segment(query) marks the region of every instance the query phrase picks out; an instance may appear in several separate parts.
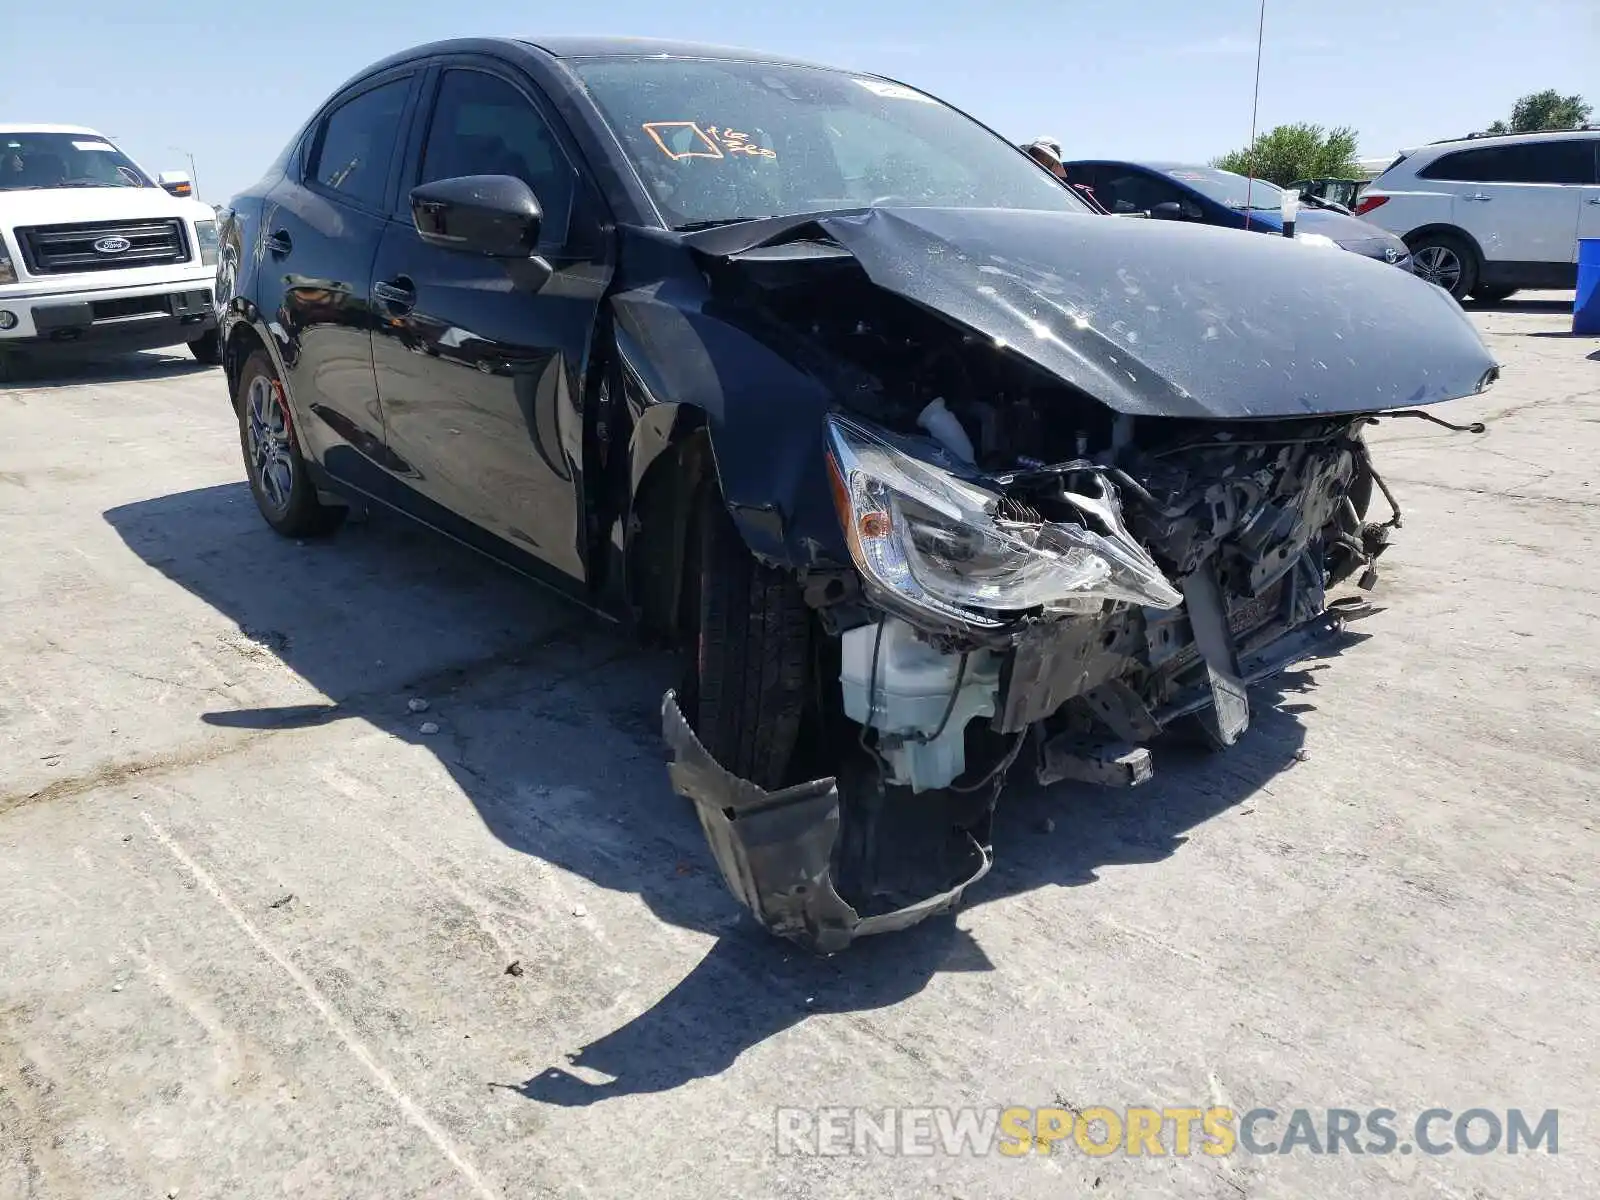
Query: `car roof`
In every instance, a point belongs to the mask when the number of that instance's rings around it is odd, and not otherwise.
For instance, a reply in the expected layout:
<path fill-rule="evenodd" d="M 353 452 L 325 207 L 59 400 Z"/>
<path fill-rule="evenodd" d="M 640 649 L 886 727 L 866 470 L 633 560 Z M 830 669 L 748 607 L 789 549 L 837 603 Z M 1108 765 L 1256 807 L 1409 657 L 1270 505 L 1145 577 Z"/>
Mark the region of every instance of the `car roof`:
<path fill-rule="evenodd" d="M 649 38 L 565 35 L 546 37 L 531 36 L 458 38 L 417 45 L 391 55 L 364 68 L 347 83 L 406 62 L 451 53 L 497 51 L 526 55 L 531 51 L 558 59 L 574 59 L 598 57 L 642 57 L 718 59 L 843 71 L 837 67 L 751 49 L 697 42 Z"/>
<path fill-rule="evenodd" d="M 671 57 L 720 59 L 811 67 L 835 70 L 840 68 L 757 50 L 717 44 L 667 39 L 608 36 L 563 35 L 550 37 L 522 37 L 513 40 L 541 50 L 557 58 L 614 57 Z"/>
<path fill-rule="evenodd" d="M 0 134 L 52 133 L 86 135 L 102 138 L 105 137 L 96 130 L 85 126 L 58 124 L 22 123 L 0 122 Z"/>
<path fill-rule="evenodd" d="M 1070 166 L 1075 162 L 1081 164 L 1097 164 L 1132 167 L 1165 173 L 1179 170 L 1200 171 L 1219 171 L 1223 170 L 1208 165 L 1178 161 L 1130 160 L 1122 160 L 1098 158 L 1082 158 L 1066 161 L 1065 165 Z"/>
<path fill-rule="evenodd" d="M 1600 126 L 1584 126 L 1576 128 L 1528 131 L 1499 134 L 1470 134 L 1459 137 L 1439 140 L 1414 149 L 1413 153 L 1470 146 L 1476 147 L 1486 145 L 1492 146 L 1536 140 L 1559 140 L 1575 138 L 1594 138 L 1600 130 Z"/>

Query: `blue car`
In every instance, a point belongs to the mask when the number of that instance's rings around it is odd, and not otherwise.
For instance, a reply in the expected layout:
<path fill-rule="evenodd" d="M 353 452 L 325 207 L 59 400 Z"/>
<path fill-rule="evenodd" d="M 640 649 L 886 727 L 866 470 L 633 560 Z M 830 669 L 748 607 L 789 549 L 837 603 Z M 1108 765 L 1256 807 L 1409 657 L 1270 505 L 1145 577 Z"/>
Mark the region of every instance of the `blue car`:
<path fill-rule="evenodd" d="M 1281 205 L 1285 191 L 1271 183 L 1211 167 L 1168 163 L 1137 163 L 1121 161 L 1081 160 L 1064 163 L 1071 183 L 1090 188 L 1101 205 L 1112 214 L 1147 213 L 1151 218 L 1194 222 L 1282 235 Z M 1401 238 L 1358 218 L 1302 204 L 1296 219 L 1296 238 L 1319 234 L 1347 250 L 1411 270 L 1409 251 Z"/>

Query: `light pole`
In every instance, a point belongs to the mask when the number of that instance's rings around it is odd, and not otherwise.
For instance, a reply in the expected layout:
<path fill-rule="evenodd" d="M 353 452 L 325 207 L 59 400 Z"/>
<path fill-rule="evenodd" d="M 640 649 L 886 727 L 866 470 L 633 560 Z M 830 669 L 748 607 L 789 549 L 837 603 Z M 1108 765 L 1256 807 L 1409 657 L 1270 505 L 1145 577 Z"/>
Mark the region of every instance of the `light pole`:
<path fill-rule="evenodd" d="M 193 188 L 194 195 L 197 199 L 200 195 L 199 182 L 193 154 L 182 147 L 174 145 L 169 145 L 169 149 L 176 151 L 186 157 L 190 167 L 190 178 Z"/>

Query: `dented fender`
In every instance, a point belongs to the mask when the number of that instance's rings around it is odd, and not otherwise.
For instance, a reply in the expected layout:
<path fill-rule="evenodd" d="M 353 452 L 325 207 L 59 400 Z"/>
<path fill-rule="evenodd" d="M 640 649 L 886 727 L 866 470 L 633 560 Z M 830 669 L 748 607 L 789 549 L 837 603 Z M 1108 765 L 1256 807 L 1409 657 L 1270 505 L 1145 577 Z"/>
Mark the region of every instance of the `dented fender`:
<path fill-rule="evenodd" d="M 824 461 L 824 421 L 832 399 L 827 386 L 718 314 L 716 304 L 694 280 L 676 280 L 653 288 L 622 292 L 612 297 L 615 339 L 636 434 L 630 446 L 635 488 L 655 461 L 678 437 L 704 426 L 720 491 L 747 546 L 764 562 L 796 568 L 845 565 L 850 562 L 828 489 Z M 674 408 L 671 420 L 650 415 L 660 405 Z"/>

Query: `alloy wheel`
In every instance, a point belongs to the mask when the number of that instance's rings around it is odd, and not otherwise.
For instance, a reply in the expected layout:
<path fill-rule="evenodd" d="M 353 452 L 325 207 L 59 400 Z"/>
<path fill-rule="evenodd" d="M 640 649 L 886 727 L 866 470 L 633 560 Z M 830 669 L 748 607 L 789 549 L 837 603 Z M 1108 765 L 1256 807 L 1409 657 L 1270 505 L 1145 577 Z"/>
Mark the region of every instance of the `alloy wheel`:
<path fill-rule="evenodd" d="M 1418 250 L 1413 257 L 1414 271 L 1426 281 L 1453 293 L 1461 278 L 1463 265 L 1458 255 L 1446 245 L 1430 245 Z"/>
<path fill-rule="evenodd" d="M 274 511 L 280 513 L 287 510 L 294 483 L 294 465 L 288 420 L 279 389 L 275 381 L 259 374 L 251 381 L 246 399 L 248 452 L 251 468 L 263 497 Z"/>

